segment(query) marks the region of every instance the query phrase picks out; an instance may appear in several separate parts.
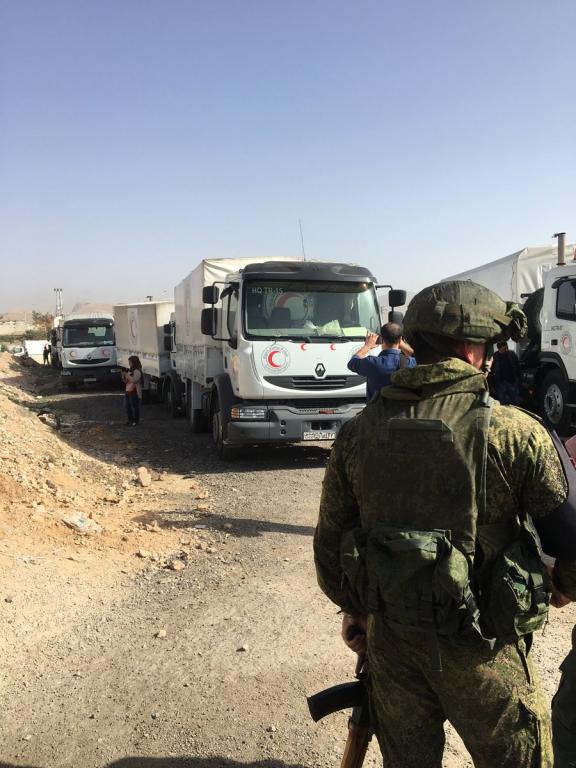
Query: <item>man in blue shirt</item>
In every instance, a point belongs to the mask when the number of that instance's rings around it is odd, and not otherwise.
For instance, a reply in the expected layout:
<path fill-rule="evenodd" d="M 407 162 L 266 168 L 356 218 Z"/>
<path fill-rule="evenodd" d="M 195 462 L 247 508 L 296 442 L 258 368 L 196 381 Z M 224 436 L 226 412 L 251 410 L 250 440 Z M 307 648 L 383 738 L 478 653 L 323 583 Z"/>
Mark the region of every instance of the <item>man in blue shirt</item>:
<path fill-rule="evenodd" d="M 380 337 L 372 333 L 368 333 L 363 347 L 351 358 L 348 364 L 348 370 L 367 378 L 367 401 L 369 402 L 372 398 L 381 388 L 390 384 L 392 374 L 400 368 L 412 368 L 417 364 L 411 348 L 402 338 L 402 327 L 396 323 L 387 323 L 381 327 Z M 382 350 L 378 356 L 370 356 L 369 352 L 381 345 Z"/>

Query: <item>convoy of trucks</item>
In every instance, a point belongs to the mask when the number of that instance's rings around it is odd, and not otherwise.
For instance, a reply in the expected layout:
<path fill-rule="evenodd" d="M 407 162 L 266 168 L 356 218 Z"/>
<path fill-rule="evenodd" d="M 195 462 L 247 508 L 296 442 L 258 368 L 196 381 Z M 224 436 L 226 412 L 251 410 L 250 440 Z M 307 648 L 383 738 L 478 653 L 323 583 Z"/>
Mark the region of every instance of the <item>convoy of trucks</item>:
<path fill-rule="evenodd" d="M 283 258 L 260 261 L 245 259 L 204 259 L 174 290 L 174 301 L 154 301 L 115 305 L 113 315 L 71 315 L 57 318 L 51 337 L 53 360 L 61 369 L 62 377 L 72 389 L 79 382 L 118 380 L 121 367 L 128 368 L 130 355 L 137 355 L 142 363 L 144 396 L 164 402 L 172 415 L 186 414 L 193 432 L 210 432 L 219 457 L 228 459 L 243 445 L 291 443 L 312 440 L 333 440 L 342 425 L 361 410 L 365 401 L 365 382 L 346 368 L 350 358 L 361 346 L 367 331 L 378 332 L 383 304 L 396 319 L 395 309 L 406 302 L 406 292 L 379 285 L 370 271 L 357 265 Z M 557 248 L 530 248 L 445 279 L 470 279 L 496 291 L 504 299 L 522 304 L 528 317 L 528 338 L 516 346 L 521 364 L 523 403 L 541 415 L 546 424 L 563 435 L 572 429 L 576 410 L 576 246 L 567 246 L 575 256 L 567 265 L 565 237 L 560 233 Z"/>
<path fill-rule="evenodd" d="M 259 262 L 246 258 L 238 259 L 204 260 L 174 288 L 174 311 L 167 322 L 171 306 L 168 302 L 118 305 L 114 309 L 120 364 L 126 367 L 129 354 L 138 354 L 143 365 L 145 385 L 163 399 L 172 414 L 185 413 L 194 432 L 210 431 L 219 457 L 230 458 L 239 446 L 334 439 L 341 426 L 361 410 L 365 403 L 365 381 L 347 370 L 348 359 L 361 347 L 367 331 L 379 332 L 380 322 L 375 279 L 368 270 L 354 265 L 281 259 Z M 390 306 L 401 306 L 405 300 L 404 292 L 389 290 Z"/>
<path fill-rule="evenodd" d="M 59 368 L 63 380 L 70 389 L 75 389 L 79 383 L 109 383 L 117 381 L 120 369 L 117 364 L 113 316 L 105 313 L 83 313 L 56 317 L 50 336 L 52 366 Z"/>
<path fill-rule="evenodd" d="M 459 274 L 446 279 L 469 279 L 496 291 L 503 299 L 521 303 L 528 318 L 528 336 L 517 347 L 522 373 L 521 384 L 524 404 L 541 416 L 548 427 L 564 434 L 573 431 L 576 406 L 576 244 L 566 245 L 564 233 L 559 233 L 557 248 L 526 248 L 507 257 Z M 572 259 L 566 263 L 566 251 L 572 254 Z"/>

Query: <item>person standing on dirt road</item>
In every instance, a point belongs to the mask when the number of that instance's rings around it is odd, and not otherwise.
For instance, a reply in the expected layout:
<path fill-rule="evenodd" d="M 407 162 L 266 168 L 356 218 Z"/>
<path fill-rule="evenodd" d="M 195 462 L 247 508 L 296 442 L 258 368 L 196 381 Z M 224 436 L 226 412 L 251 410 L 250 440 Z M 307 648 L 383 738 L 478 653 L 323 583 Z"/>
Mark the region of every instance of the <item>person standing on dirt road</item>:
<path fill-rule="evenodd" d="M 130 367 L 128 371 L 123 372 L 122 377 L 125 387 L 125 402 L 127 417 L 127 425 L 134 426 L 138 425 L 140 418 L 140 403 L 142 396 L 142 367 L 138 356 L 131 356 L 127 359 Z"/>
<path fill-rule="evenodd" d="M 415 366 L 416 362 L 413 356 L 413 349 L 402 339 L 402 327 L 396 323 L 387 323 L 381 327 L 380 336 L 369 332 L 363 346 L 350 360 L 348 364 L 349 370 L 367 379 L 366 385 L 367 401 L 369 402 L 379 389 L 390 384 L 392 374 L 404 367 L 410 368 Z M 381 345 L 381 351 L 377 356 L 368 354 Z"/>
<path fill-rule="evenodd" d="M 46 343 L 43 348 L 43 365 L 46 365 L 45 366 L 49 364 L 50 353 L 51 349 L 50 344 Z"/>
<path fill-rule="evenodd" d="M 335 442 L 325 476 L 314 546 L 318 581 L 325 594 L 344 611 L 343 631 L 365 627 L 371 679 L 371 706 L 375 730 L 387 768 L 441 768 L 445 739 L 443 725 L 448 718 L 461 736 L 477 768 L 552 768 L 550 717 L 530 656 L 532 633 L 547 621 L 548 584 L 535 527 L 566 500 L 567 484 L 552 439 L 538 421 L 520 410 L 501 406 L 489 397 L 483 368 L 489 344 L 505 338 L 520 339 L 526 330 L 526 318 L 519 308 L 471 281 L 452 281 L 425 288 L 410 303 L 403 323 L 407 340 L 414 348 L 418 366 L 398 371 L 391 386 L 383 389 L 360 415 L 343 426 Z M 559 584 L 576 584 L 576 560 L 557 560 L 553 573 Z M 349 645 L 359 651 L 357 634 Z"/>
<path fill-rule="evenodd" d="M 520 396 L 519 390 L 521 375 L 520 363 L 515 352 L 511 351 L 505 341 L 500 341 L 497 345 L 497 351 L 492 360 L 490 374 L 496 393 L 496 397 L 502 405 L 518 405 Z"/>

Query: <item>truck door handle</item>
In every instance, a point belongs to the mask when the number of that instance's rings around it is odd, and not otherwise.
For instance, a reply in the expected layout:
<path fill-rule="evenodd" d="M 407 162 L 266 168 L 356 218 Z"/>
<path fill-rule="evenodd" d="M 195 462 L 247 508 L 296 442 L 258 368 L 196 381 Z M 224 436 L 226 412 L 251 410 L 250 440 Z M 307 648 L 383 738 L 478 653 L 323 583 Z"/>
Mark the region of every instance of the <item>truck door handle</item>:
<path fill-rule="evenodd" d="M 552 339 L 551 341 L 551 345 L 558 345 L 558 339 Z"/>

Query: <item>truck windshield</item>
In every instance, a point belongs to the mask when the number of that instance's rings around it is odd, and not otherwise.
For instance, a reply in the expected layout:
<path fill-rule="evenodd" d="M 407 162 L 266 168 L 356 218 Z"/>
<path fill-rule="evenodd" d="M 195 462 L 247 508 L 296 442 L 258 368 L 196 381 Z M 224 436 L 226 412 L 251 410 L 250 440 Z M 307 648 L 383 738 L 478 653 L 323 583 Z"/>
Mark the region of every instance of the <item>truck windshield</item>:
<path fill-rule="evenodd" d="M 76 325 L 72 326 L 65 326 L 63 332 L 62 345 L 65 347 L 87 347 L 110 346 L 114 345 L 114 328 L 110 325 Z"/>
<path fill-rule="evenodd" d="M 369 283 L 358 283 L 338 282 L 328 283 L 312 282 L 250 281 L 246 286 L 244 293 L 244 321 L 246 337 L 255 339 L 304 338 L 320 341 L 329 339 L 363 339 L 368 331 L 377 333 L 380 327 L 379 314 L 373 285 Z"/>

